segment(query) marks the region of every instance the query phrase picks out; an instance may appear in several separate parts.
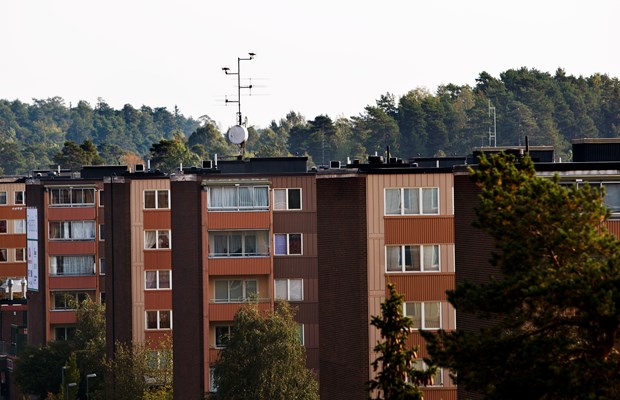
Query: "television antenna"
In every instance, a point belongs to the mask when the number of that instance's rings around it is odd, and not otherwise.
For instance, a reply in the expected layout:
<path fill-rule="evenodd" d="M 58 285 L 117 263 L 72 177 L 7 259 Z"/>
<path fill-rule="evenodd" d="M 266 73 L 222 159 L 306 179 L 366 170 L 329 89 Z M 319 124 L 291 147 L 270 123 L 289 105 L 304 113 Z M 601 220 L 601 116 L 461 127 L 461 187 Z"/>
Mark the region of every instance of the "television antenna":
<path fill-rule="evenodd" d="M 489 131 L 488 135 L 489 147 L 497 147 L 496 138 L 496 109 L 495 107 L 491 105 L 491 102 L 489 98 L 488 102 L 488 106 L 489 118 L 491 118 L 491 112 L 493 116 L 492 126 L 492 130 L 490 125 L 489 127 Z"/>
<path fill-rule="evenodd" d="M 240 145 L 242 152 L 242 157 L 245 152 L 245 143 L 248 137 L 247 124 L 247 118 L 245 122 L 242 117 L 241 106 L 241 89 L 247 89 L 251 91 L 253 86 L 250 81 L 250 85 L 241 85 L 241 61 L 246 61 L 253 60 L 256 54 L 252 52 L 248 53 L 249 57 L 237 57 L 237 72 L 231 72 L 229 67 L 224 67 L 222 69 L 226 75 L 237 75 L 237 100 L 231 100 L 225 97 L 225 103 L 237 103 L 238 107 L 236 118 L 237 124 L 230 128 L 228 132 L 228 138 L 232 143 Z"/>

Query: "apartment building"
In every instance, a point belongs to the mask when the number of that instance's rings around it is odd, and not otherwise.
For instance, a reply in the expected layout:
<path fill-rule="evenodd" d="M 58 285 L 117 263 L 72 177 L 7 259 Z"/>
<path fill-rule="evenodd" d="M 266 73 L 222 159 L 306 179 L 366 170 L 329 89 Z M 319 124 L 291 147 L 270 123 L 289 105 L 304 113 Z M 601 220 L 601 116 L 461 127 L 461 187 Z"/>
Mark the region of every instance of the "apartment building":
<path fill-rule="evenodd" d="M 43 345 L 51 341 L 68 339 L 75 333 L 75 301 L 81 301 L 88 297 L 96 301 L 105 301 L 105 239 L 103 177 L 121 172 L 127 167 L 84 167 L 80 173 L 65 171 L 38 173 L 26 181 L 26 195 L 28 210 L 28 249 L 29 254 L 28 289 L 28 343 L 32 345 Z"/>
<path fill-rule="evenodd" d="M 372 316 L 381 314 L 380 305 L 386 298 L 386 282 L 392 282 L 405 297 L 404 312 L 413 319 L 415 327 L 425 329 L 456 329 L 456 311 L 447 301 L 445 291 L 454 287 L 455 259 L 453 180 L 452 167 L 436 161 L 424 160 L 424 165 L 403 163 L 393 159 L 384 164 L 382 157 L 370 157 L 368 164 L 354 163 L 346 167 L 319 171 L 317 179 L 318 245 L 319 262 L 320 392 L 322 399 L 367 398 L 367 381 L 374 376 L 370 363 L 376 358 L 373 348 L 381 339 L 379 332 L 369 324 Z M 456 389 L 447 372 L 440 369 L 435 376 L 434 385 L 424 388 L 425 399 L 456 399 Z M 419 332 L 413 331 L 408 344 L 419 348 L 419 368 L 425 368 L 422 359 L 428 354 Z M 463 163 L 464 159 L 455 159 L 450 163 Z"/>
<path fill-rule="evenodd" d="M 307 171 L 307 157 L 221 161 L 216 165 L 206 161 L 202 168 L 186 168 L 172 176 L 146 171 L 121 174 L 105 179 L 104 194 L 108 237 L 106 241 L 106 276 L 108 353 L 113 354 L 115 342 L 155 343 L 165 335 L 172 335 L 174 350 L 174 398 L 198 398 L 213 390 L 211 367 L 225 343 L 224 338 L 230 331 L 235 313 L 249 300 L 256 300 L 260 310 L 272 310 L 277 300 L 287 300 L 295 307 L 300 336 L 307 350 L 307 365 L 318 372 L 319 363 L 318 322 L 318 290 L 315 174 Z"/>

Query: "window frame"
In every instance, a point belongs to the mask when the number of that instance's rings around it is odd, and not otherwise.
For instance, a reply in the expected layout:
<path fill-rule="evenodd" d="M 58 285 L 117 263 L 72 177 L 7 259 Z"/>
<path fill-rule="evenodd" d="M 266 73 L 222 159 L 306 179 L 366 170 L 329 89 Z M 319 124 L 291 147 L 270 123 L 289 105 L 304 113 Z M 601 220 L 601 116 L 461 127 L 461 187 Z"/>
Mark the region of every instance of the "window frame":
<path fill-rule="evenodd" d="M 257 297 L 259 294 L 259 283 L 257 279 L 216 279 L 213 286 L 214 290 L 213 302 L 218 304 L 241 303 L 247 302 L 252 300 L 252 294 L 248 287 L 248 283 L 254 282 L 255 286 L 255 291 L 254 293 Z M 236 281 L 241 281 L 241 287 L 242 295 L 241 299 L 233 299 L 231 296 L 231 283 Z M 216 286 L 218 282 L 227 282 L 227 299 L 218 299 L 217 294 L 217 288 Z"/>
<path fill-rule="evenodd" d="M 8 203 L 8 192 L 6 191 L 0 191 L 0 205 L 7 205 Z"/>
<path fill-rule="evenodd" d="M 172 246 L 171 235 L 171 229 L 149 229 L 144 231 L 144 250 L 170 250 Z M 147 233 L 151 232 L 155 232 L 155 238 L 154 247 L 147 247 Z M 168 247 L 160 247 L 160 234 L 167 231 L 167 235 Z"/>
<path fill-rule="evenodd" d="M 274 300 L 277 301 L 282 300 L 290 302 L 300 302 L 304 301 L 304 278 L 283 278 L 281 279 L 274 279 Z M 299 298 L 293 299 L 291 295 L 291 281 L 300 281 L 300 289 Z M 282 282 L 286 282 L 286 297 L 282 297 L 282 296 L 278 294 L 278 282 Z"/>
<path fill-rule="evenodd" d="M 96 262 L 96 258 L 94 254 L 70 254 L 68 255 L 50 255 L 48 259 L 49 265 L 48 269 L 49 275 L 54 277 L 71 276 L 91 276 L 96 275 L 96 268 L 95 264 Z M 78 257 L 86 259 L 87 257 L 92 259 L 92 263 L 89 262 L 90 266 L 81 265 L 79 270 L 83 272 L 77 273 L 65 273 L 65 269 L 64 260 L 65 257 L 70 258 L 74 258 Z M 54 263 L 51 261 L 55 259 L 56 271 L 54 274 L 52 271 L 52 267 Z M 60 264 L 63 270 L 62 273 L 58 274 L 58 267 Z"/>
<path fill-rule="evenodd" d="M 403 245 L 385 245 L 385 273 L 441 273 L 441 245 L 437 244 L 407 244 Z M 411 269 L 407 269 L 407 247 L 418 247 L 419 261 L 418 259 L 419 270 Z M 387 250 L 391 248 L 399 248 L 400 252 L 399 256 L 400 266 L 400 270 L 389 270 L 390 260 L 390 252 Z M 426 252 L 430 246 L 432 249 L 432 254 L 437 253 L 437 269 L 427 269 L 426 260 Z M 412 261 L 412 268 L 414 265 Z"/>
<path fill-rule="evenodd" d="M 77 305 L 85 300 L 91 296 L 85 291 L 73 291 L 59 290 L 57 291 L 50 291 L 50 301 L 51 311 L 73 311 L 77 309 Z M 57 300 L 56 296 L 62 296 L 62 301 L 64 305 L 60 307 L 57 306 Z M 76 307 L 71 308 L 71 300 L 76 300 Z"/>
<path fill-rule="evenodd" d="M 49 207 L 92 207 L 96 206 L 96 189 L 92 187 L 50 187 L 49 190 Z M 92 191 L 92 202 L 74 202 L 74 198 L 75 198 L 78 191 L 82 191 L 82 198 L 86 197 L 84 195 L 84 191 Z M 64 200 L 61 194 L 63 190 L 67 191 L 66 195 L 69 201 L 67 202 L 55 201 L 58 200 Z"/>
<path fill-rule="evenodd" d="M 145 331 L 168 330 L 172 330 L 173 326 L 172 327 L 173 321 L 172 310 L 145 310 Z M 149 327 L 149 313 L 156 313 L 156 326 L 158 327 L 152 328 Z M 169 327 L 162 327 L 162 315 L 167 313 L 168 315 Z"/>
<path fill-rule="evenodd" d="M 272 188 L 273 196 L 273 211 L 300 211 L 303 209 L 302 192 L 302 188 Z M 296 191 L 299 195 L 299 208 L 290 208 L 290 191 Z M 283 208 L 278 205 L 281 203 L 276 202 L 276 192 L 284 192 L 285 199 Z"/>
<path fill-rule="evenodd" d="M 157 270 L 144 270 L 144 291 L 153 291 L 172 290 L 172 269 L 159 269 Z M 159 287 L 161 286 L 160 282 L 162 273 L 167 273 L 168 279 L 169 287 Z M 150 288 L 146 286 L 149 281 L 147 277 L 151 273 L 155 273 L 155 287 Z"/>
<path fill-rule="evenodd" d="M 25 205 L 25 191 L 15 191 L 13 197 L 14 205 Z M 21 200 L 22 201 L 18 200 L 18 195 L 21 194 Z"/>
<path fill-rule="evenodd" d="M 225 339 L 224 335 L 226 335 L 230 336 L 234 327 L 231 325 L 223 325 L 219 324 L 214 326 L 214 339 L 213 344 L 215 348 L 222 349 L 227 347 L 224 343 Z M 218 335 L 218 331 L 219 329 L 224 329 L 228 332 L 221 335 Z"/>
<path fill-rule="evenodd" d="M 143 201 L 142 205 L 144 210 L 153 210 L 162 209 L 166 210 L 171 208 L 170 199 L 171 201 L 170 190 L 168 189 L 145 189 L 143 192 Z M 159 196 L 160 192 L 166 192 L 167 202 L 167 206 L 162 208 L 159 204 L 160 200 Z M 154 207 L 147 207 L 147 193 L 151 193 L 151 191 L 154 195 Z"/>
<path fill-rule="evenodd" d="M 208 211 L 225 212 L 256 211 L 269 211 L 270 207 L 270 203 L 269 186 L 261 184 L 256 185 L 236 184 L 234 185 L 208 186 L 207 201 L 207 207 Z M 222 190 L 226 188 L 229 189 L 231 188 L 235 190 L 234 198 L 234 204 L 230 206 L 223 206 L 225 205 L 218 206 L 214 205 L 213 197 L 216 190 Z M 240 201 L 239 190 L 243 188 L 251 189 L 252 205 L 248 206 L 242 206 Z M 266 190 L 266 205 L 257 204 L 257 198 L 255 192 L 258 188 Z"/>
<path fill-rule="evenodd" d="M 95 241 L 97 235 L 96 228 L 97 230 L 96 220 L 60 220 L 58 221 L 48 221 L 48 240 L 56 242 L 57 241 Z M 84 227 L 85 223 L 92 223 L 92 228 L 93 236 L 91 237 L 73 238 L 74 229 L 74 225 L 80 224 Z M 52 237 L 52 224 L 59 224 L 57 230 L 61 233 L 60 237 Z M 68 224 L 69 230 L 69 237 L 63 237 L 64 224 Z"/>
<path fill-rule="evenodd" d="M 0 229 L 0 234 L 9 234 L 8 224 L 8 220 L 4 219 L 1 219 L 0 222 L 0 227 L 4 227 L 1 231 Z"/>
<path fill-rule="evenodd" d="M 0 263 L 7 263 L 9 262 L 8 257 L 8 248 L 0 248 Z"/>
<path fill-rule="evenodd" d="M 303 233 L 274 233 L 273 252 L 274 256 L 303 256 Z M 300 244 L 300 248 L 299 253 L 291 253 L 291 235 L 299 235 Z M 276 244 L 276 237 L 286 236 L 286 253 L 277 253 L 278 246 Z"/>
<path fill-rule="evenodd" d="M 74 337 L 76 328 L 74 327 L 76 326 L 55 326 L 54 329 L 54 333 L 55 341 L 68 341 L 72 339 Z M 58 334 L 59 330 L 63 330 L 64 331 L 63 338 L 59 339 Z"/>
<path fill-rule="evenodd" d="M 106 275 L 105 266 L 105 259 L 104 257 L 100 257 L 99 260 L 99 275 Z"/>
<path fill-rule="evenodd" d="M 26 256 L 26 248 L 15 248 L 14 251 L 14 261 L 17 262 L 25 262 L 27 261 Z M 18 258 L 18 250 L 21 250 L 21 258 Z"/>
<path fill-rule="evenodd" d="M 415 321 L 415 320 L 407 311 L 409 304 L 413 305 L 420 304 L 420 320 L 421 322 L 419 327 L 414 326 L 412 329 L 417 330 L 425 330 L 434 331 L 441 330 L 443 326 L 443 319 L 442 301 L 404 301 L 402 309 L 403 315 L 408 317 Z M 426 315 L 427 311 L 425 305 L 430 305 L 434 304 L 438 305 L 439 315 L 439 327 L 427 327 L 427 319 Z"/>
<path fill-rule="evenodd" d="M 13 220 L 13 233 L 18 234 L 25 234 L 26 232 L 26 220 L 24 219 L 17 219 Z M 20 229 L 17 228 L 19 227 Z"/>
<path fill-rule="evenodd" d="M 384 216 L 415 216 L 440 215 L 441 211 L 440 206 L 440 192 L 439 187 L 433 186 L 425 186 L 423 187 L 389 187 L 384 189 Z M 417 212 L 407 212 L 405 201 L 406 198 L 410 198 L 410 196 L 405 196 L 405 191 L 416 191 L 417 207 L 418 208 Z M 388 199 L 388 192 L 398 190 L 398 212 L 389 212 L 388 208 L 389 204 Z M 436 212 L 425 212 L 426 204 L 424 193 L 429 190 L 432 190 L 436 195 L 431 198 L 431 209 L 436 209 Z"/>
<path fill-rule="evenodd" d="M 98 241 L 105 241 L 105 224 L 98 224 Z"/>
<path fill-rule="evenodd" d="M 261 229 L 257 229 L 253 230 L 233 230 L 209 231 L 209 239 L 208 258 L 237 258 L 241 257 L 245 258 L 250 257 L 268 257 L 270 254 L 270 234 L 269 230 Z M 231 246 L 231 237 L 240 235 L 241 245 L 241 253 L 228 251 Z M 221 238 L 226 237 L 227 246 L 226 247 L 226 252 L 216 252 L 218 249 L 217 238 Z M 248 252 L 247 245 L 246 237 L 255 236 L 255 252 Z M 260 252 L 260 248 L 259 243 L 262 239 L 265 248 L 263 248 L 264 252 Z"/>

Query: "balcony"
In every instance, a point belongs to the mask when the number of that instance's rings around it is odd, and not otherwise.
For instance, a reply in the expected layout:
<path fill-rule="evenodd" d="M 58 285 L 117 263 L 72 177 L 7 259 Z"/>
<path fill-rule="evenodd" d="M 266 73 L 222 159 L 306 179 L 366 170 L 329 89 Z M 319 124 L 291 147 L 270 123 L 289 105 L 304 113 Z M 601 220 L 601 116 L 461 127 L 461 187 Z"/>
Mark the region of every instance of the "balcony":
<path fill-rule="evenodd" d="M 235 315 L 243 305 L 247 304 L 247 302 L 227 303 L 216 303 L 214 299 L 211 299 L 209 306 L 209 320 L 214 321 L 232 321 Z M 262 298 L 258 300 L 258 311 L 268 311 L 272 309 L 272 305 L 273 303 L 271 298 Z"/>

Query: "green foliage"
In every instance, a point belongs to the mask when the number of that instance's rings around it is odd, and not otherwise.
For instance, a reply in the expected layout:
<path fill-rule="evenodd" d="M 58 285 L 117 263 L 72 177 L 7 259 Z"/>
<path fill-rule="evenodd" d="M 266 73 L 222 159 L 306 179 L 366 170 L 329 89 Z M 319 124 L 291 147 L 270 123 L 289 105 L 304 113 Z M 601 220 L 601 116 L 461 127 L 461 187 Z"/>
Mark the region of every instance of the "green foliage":
<path fill-rule="evenodd" d="M 201 161 L 198 156 L 187 147 L 186 139 L 181 132 L 177 132 L 172 140 L 163 139 L 151 146 L 150 154 L 154 167 L 162 172 L 171 173 L 176 171 L 182 163 L 185 167 L 198 166 Z"/>
<path fill-rule="evenodd" d="M 64 376 L 64 382 L 61 382 L 61 384 L 58 397 L 61 399 L 73 400 L 77 400 L 80 380 L 80 371 L 77 364 L 77 359 L 75 353 L 71 353 L 67 362 L 65 366 L 63 366 Z"/>
<path fill-rule="evenodd" d="M 384 341 L 377 343 L 373 350 L 379 355 L 372 364 L 376 377 L 367 383 L 370 393 L 376 395 L 375 400 L 419 400 L 424 397 L 418 386 L 430 384 L 436 368 L 432 367 L 425 370 L 419 370 L 415 368 L 417 356 L 417 348 L 408 348 L 407 339 L 414 322 L 408 317 L 403 315 L 403 296 L 396 291 L 394 284 L 388 283 L 387 287 L 390 294 L 381 305 L 381 316 L 373 316 L 370 324 L 380 330 L 381 336 Z"/>
<path fill-rule="evenodd" d="M 491 259 L 499 274 L 483 284 L 463 283 L 449 294 L 449 300 L 459 312 L 476 315 L 484 327 L 478 331 L 440 332 L 436 335 L 424 333 L 432 357 L 438 364 L 458 373 L 458 385 L 483 394 L 489 399 L 612 399 L 620 398 L 618 338 L 620 334 L 620 243 L 602 224 L 608 214 L 602 203 L 601 193 L 587 185 L 579 187 L 558 185 L 558 178 L 549 179 L 536 176 L 532 161 L 528 157 L 517 164 L 512 156 L 498 155 L 480 161 L 479 169 L 471 173 L 481 192 L 476 225 L 494 239 L 498 249 Z"/>
<path fill-rule="evenodd" d="M 172 382 L 173 361 L 172 354 L 172 339 L 167 337 L 159 343 L 155 344 L 148 343 L 128 345 L 120 342 L 116 344 L 114 359 L 106 361 L 106 372 L 107 386 L 113 393 L 106 393 L 109 397 L 120 400 L 173 400 Z"/>
<path fill-rule="evenodd" d="M 15 372 L 15 379 L 22 392 L 45 398 L 48 392 L 52 390 L 55 391 L 60 390 L 62 377 L 62 368 L 68 358 L 71 351 L 69 344 L 65 342 L 52 342 L 48 346 L 40 347 L 27 347 L 16 361 Z"/>
<path fill-rule="evenodd" d="M 99 165 L 103 163 L 103 160 L 99 154 L 96 147 L 91 140 L 85 140 L 81 145 L 77 145 L 74 141 L 65 141 L 64 146 L 60 152 L 55 155 L 53 159 L 55 163 L 63 168 L 68 168 L 74 171 L 79 171 L 84 165 Z"/>
<path fill-rule="evenodd" d="M 308 370 L 305 365 L 305 351 L 300 341 L 297 325 L 293 318 L 293 313 L 287 302 L 278 303 L 276 310 L 265 315 L 260 312 L 256 304 L 245 304 L 235 316 L 232 332 L 214 367 L 214 375 L 217 388 L 216 399 L 258 400 L 286 400 L 290 399 L 305 400 L 318 399 L 318 386 L 312 371 Z"/>

